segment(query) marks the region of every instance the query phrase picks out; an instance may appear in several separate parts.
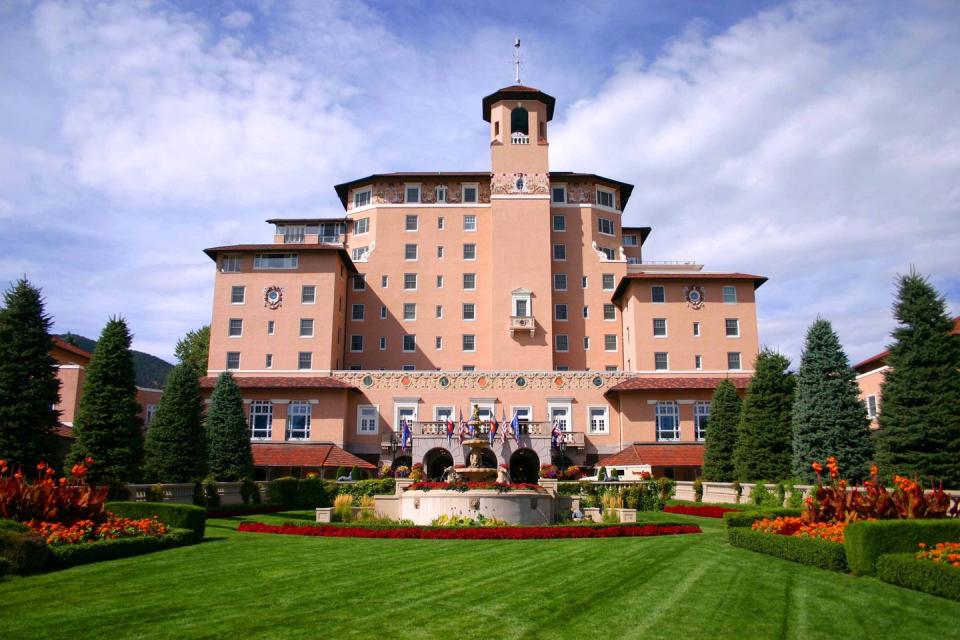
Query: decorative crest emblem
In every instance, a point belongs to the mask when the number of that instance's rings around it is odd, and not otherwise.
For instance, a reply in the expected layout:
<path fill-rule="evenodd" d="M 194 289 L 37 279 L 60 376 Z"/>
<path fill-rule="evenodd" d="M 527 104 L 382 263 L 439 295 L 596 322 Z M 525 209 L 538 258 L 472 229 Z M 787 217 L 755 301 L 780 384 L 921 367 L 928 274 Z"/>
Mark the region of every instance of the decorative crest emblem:
<path fill-rule="evenodd" d="M 703 288 L 697 285 L 692 285 L 684 288 L 684 298 L 686 301 L 687 306 L 697 310 L 703 307 L 704 303 L 704 292 Z"/>
<path fill-rule="evenodd" d="M 275 285 L 264 288 L 264 305 L 272 310 L 276 310 L 282 305 L 283 295 L 283 288 Z"/>

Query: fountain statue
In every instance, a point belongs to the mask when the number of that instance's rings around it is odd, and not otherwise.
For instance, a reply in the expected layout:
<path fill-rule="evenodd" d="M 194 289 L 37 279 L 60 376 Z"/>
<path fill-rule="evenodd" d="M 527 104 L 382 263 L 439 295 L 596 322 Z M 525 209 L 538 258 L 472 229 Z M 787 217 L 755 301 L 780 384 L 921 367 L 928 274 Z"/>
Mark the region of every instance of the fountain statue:
<path fill-rule="evenodd" d="M 463 444 L 471 448 L 467 458 L 469 465 L 464 468 L 457 469 L 456 472 L 467 481 L 479 482 L 493 480 L 497 475 L 497 468 L 485 466 L 482 451 L 489 446 L 488 440 L 479 435 L 479 429 L 481 422 L 479 416 L 479 407 L 475 406 L 471 420 L 471 424 L 474 428 L 475 436 L 464 441 Z"/>

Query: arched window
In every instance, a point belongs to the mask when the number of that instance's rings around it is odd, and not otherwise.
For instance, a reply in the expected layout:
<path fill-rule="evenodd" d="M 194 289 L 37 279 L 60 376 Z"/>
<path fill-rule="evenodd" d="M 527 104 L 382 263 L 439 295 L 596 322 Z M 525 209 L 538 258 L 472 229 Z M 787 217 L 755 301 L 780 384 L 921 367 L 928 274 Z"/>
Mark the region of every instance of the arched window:
<path fill-rule="evenodd" d="M 511 111 L 511 133 L 516 133 L 518 132 L 529 136 L 529 115 L 527 110 L 522 107 L 517 107 Z"/>

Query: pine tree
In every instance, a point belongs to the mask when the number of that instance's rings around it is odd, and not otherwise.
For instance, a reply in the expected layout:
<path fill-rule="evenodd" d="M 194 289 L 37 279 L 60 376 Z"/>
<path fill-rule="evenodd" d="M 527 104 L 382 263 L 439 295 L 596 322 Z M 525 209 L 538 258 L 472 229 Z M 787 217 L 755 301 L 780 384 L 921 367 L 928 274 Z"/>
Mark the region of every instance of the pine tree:
<path fill-rule="evenodd" d="M 809 327 L 797 377 L 797 384 L 792 413 L 793 457 L 793 474 L 804 482 L 812 483 L 815 475 L 810 466 L 813 460 L 822 462 L 829 456 L 835 456 L 845 478 L 859 482 L 869 478 L 869 468 L 873 453 L 873 445 L 865 406 L 860 398 L 854 370 L 850 367 L 848 359 L 829 321 L 819 318 Z"/>
<path fill-rule="evenodd" d="M 897 474 L 942 480 L 947 488 L 960 488 L 960 413 L 956 410 L 960 404 L 960 335 L 950 335 L 953 323 L 947 313 L 945 301 L 923 276 L 913 272 L 899 279 L 898 298 L 893 310 L 899 325 L 893 332 L 894 341 L 885 362 L 891 368 L 885 373 L 877 437 L 877 461 L 884 475 Z"/>
<path fill-rule="evenodd" d="M 44 311 L 44 304 L 40 290 L 34 287 L 25 279 L 20 279 L 4 293 L 4 306 L 0 311 L 0 458 L 28 469 L 41 461 L 51 462 L 55 455 L 54 430 L 58 423 L 60 413 L 52 407 L 59 403 L 59 380 L 57 376 L 56 362 L 50 354 L 53 344 L 50 333 L 51 319 Z"/>
<path fill-rule="evenodd" d="M 67 458 L 67 466 L 91 456 L 94 461 L 87 476 L 93 483 L 130 482 L 139 479 L 143 457 L 143 431 L 139 415 L 141 408 L 137 401 L 133 357 L 130 347 L 132 338 L 125 320 L 121 318 L 111 318 L 101 333 L 86 372 L 86 378 L 76 417 L 74 428 L 75 441 Z"/>
<path fill-rule="evenodd" d="M 148 482 L 181 483 L 201 480 L 207 474 L 207 447 L 206 434 L 203 422 L 203 403 L 196 371 L 188 361 L 175 366 L 170 373 L 154 419 L 147 435 L 145 451 L 145 476 Z"/>
<path fill-rule="evenodd" d="M 705 446 L 703 476 L 707 481 L 728 482 L 735 480 L 734 460 L 741 409 L 741 400 L 731 380 L 723 380 L 717 387 L 712 397 Z"/>
<path fill-rule="evenodd" d="M 190 331 L 181 339 L 177 342 L 174 353 L 179 362 L 189 362 L 199 376 L 204 376 L 207 370 L 210 334 L 210 328 L 208 324 L 195 331 Z"/>
<path fill-rule="evenodd" d="M 253 460 L 249 432 L 244 412 L 241 393 L 232 374 L 224 371 L 219 377 L 212 393 L 206 420 L 206 424 L 209 452 L 209 470 L 219 481 L 237 481 L 253 477 Z"/>
<path fill-rule="evenodd" d="M 755 372 L 747 390 L 747 396 L 743 403 L 738 430 L 737 446 L 735 456 L 735 471 L 737 479 L 741 481 L 759 480 L 776 481 L 789 477 L 791 472 L 792 452 L 791 412 L 795 383 L 794 376 L 788 372 L 790 361 L 785 356 L 765 348 L 757 357 L 754 368 Z"/>

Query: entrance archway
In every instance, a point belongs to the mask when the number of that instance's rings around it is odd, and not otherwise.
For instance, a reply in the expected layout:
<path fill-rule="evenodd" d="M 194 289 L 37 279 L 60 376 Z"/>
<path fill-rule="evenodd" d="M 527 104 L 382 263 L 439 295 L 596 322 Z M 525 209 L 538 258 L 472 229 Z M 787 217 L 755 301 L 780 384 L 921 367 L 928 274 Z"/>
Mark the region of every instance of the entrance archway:
<path fill-rule="evenodd" d="M 526 483 L 537 484 L 539 477 L 540 460 L 538 456 L 533 450 L 524 448 L 518 450 L 513 453 L 510 459 L 510 474 L 511 482 L 518 483 Z"/>
<path fill-rule="evenodd" d="M 453 456 L 445 448 L 435 448 L 427 452 L 423 461 L 425 471 L 428 479 L 438 481 L 442 478 L 444 470 L 454 464 Z"/>

